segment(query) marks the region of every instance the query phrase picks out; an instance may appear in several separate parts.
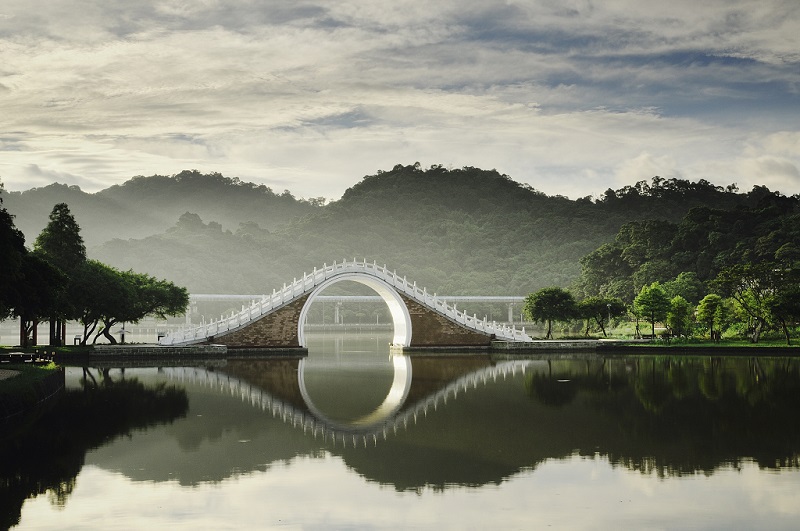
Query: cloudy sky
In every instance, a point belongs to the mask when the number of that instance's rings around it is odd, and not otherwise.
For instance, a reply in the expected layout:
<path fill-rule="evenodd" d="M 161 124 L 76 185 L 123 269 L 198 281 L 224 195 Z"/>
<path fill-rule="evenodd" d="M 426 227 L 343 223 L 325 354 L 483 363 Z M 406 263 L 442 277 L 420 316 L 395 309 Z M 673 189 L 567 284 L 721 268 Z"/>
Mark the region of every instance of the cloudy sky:
<path fill-rule="evenodd" d="M 494 168 L 547 193 L 581 198 L 657 175 L 738 185 L 744 191 L 759 183 L 789 194 L 800 193 L 800 3 L 796 0 L 508 0 L 340 0 L 118 0 L 3 0 L 0 4 L 0 178 L 8 190 L 21 190 L 58 181 L 93 192 L 138 175 L 173 174 L 185 169 L 216 171 L 304 196 L 335 199 L 364 176 L 399 163 Z"/>

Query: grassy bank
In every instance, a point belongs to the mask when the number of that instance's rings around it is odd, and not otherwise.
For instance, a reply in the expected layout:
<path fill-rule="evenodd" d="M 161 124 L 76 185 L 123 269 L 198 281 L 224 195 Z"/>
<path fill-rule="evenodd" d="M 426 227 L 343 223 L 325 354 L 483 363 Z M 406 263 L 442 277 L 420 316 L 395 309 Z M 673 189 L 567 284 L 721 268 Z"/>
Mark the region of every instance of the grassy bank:
<path fill-rule="evenodd" d="M 37 384 L 55 372 L 59 370 L 58 366 L 53 362 L 44 365 L 30 363 L 18 364 L 4 364 L 0 365 L 0 369 L 15 371 L 17 374 L 6 379 L 0 380 L 0 396 L 12 394 L 18 396 L 23 396 L 30 393 L 36 388 Z"/>
<path fill-rule="evenodd" d="M 659 339 L 649 342 L 637 345 L 646 348 L 668 348 L 672 347 L 693 348 L 731 348 L 764 349 L 778 348 L 785 349 L 797 349 L 799 356 L 800 354 L 800 341 L 796 341 L 791 345 L 787 345 L 785 339 L 767 339 L 754 343 L 745 339 L 723 339 L 718 342 L 713 342 L 707 339 L 673 339 L 669 340 Z"/>
<path fill-rule="evenodd" d="M 46 346 L 37 346 L 24 348 L 11 346 L 0 346 L 0 353 L 24 352 L 25 353 L 48 352 L 53 352 L 57 354 L 81 353 L 84 354 L 90 352 L 94 346 L 89 345 L 83 346 L 77 345 L 79 346 L 64 346 L 60 347 Z"/>
<path fill-rule="evenodd" d="M 64 371 L 52 362 L 45 364 L 23 363 L 18 364 L 10 363 L 4 363 L 0 368 L 4 370 L 15 371 L 10 377 L 0 380 L 0 421 L 3 425 L 3 431 L 10 434 L 12 424 L 16 424 L 19 419 L 29 417 L 22 414 L 36 409 L 50 398 L 56 395 L 64 386 Z"/>

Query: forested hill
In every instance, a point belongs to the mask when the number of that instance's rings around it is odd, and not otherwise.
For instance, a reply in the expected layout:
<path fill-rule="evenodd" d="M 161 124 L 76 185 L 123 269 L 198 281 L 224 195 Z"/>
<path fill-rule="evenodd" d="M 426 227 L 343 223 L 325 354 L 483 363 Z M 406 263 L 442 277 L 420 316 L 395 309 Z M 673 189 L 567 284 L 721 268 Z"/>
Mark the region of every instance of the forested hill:
<path fill-rule="evenodd" d="M 267 187 L 225 177 L 217 173 L 203 174 L 196 171 L 184 171 L 171 177 L 156 175 L 148 177 L 135 177 L 121 185 L 117 185 L 93 194 L 83 192 L 79 187 L 55 184 L 20 192 L 4 193 L 4 205 L 15 218 L 15 225 L 26 235 L 26 241 L 30 244 L 48 222 L 48 216 L 55 203 L 66 202 L 82 230 L 82 236 L 89 247 L 96 246 L 115 238 L 125 239 L 140 238 L 165 232 L 185 211 L 190 211 L 221 224 L 226 229 L 236 230 L 240 223 L 251 221 L 271 230 L 288 221 L 313 211 L 321 204 L 320 200 L 298 200 L 287 191 L 277 194 Z"/>
<path fill-rule="evenodd" d="M 187 286 L 191 292 L 263 293 L 327 261 L 367 257 L 392 268 L 436 292 L 450 294 L 526 294 L 545 286 L 573 284 L 580 272 L 580 259 L 603 243 L 612 241 L 622 224 L 634 220 L 655 218 L 678 222 L 694 205 L 725 209 L 756 204 L 770 190 L 759 188 L 742 195 L 733 186 L 723 190 L 708 183 L 656 178 L 617 190 L 609 190 L 599 198 L 570 199 L 548 196 L 495 171 L 473 168 L 453 169 L 399 165 L 388 171 L 368 176 L 348 190 L 340 200 L 325 206 L 311 206 L 306 216 L 296 216 L 290 224 L 273 231 L 256 219 L 229 231 L 220 220 L 189 207 L 170 230 L 138 240 L 117 239 L 89 251 L 94 257 L 121 268 L 147 272 Z"/>

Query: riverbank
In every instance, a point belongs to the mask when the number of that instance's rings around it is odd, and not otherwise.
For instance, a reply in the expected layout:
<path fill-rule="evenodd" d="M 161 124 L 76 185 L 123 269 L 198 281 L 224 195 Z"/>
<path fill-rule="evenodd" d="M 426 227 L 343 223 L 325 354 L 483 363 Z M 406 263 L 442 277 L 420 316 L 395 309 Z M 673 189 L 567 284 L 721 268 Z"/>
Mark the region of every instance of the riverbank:
<path fill-rule="evenodd" d="M 754 344 L 743 341 L 726 341 L 718 344 L 700 341 L 667 343 L 662 341 L 600 338 L 586 339 L 565 339 L 518 342 L 494 341 L 489 345 L 469 347 L 461 346 L 437 347 L 397 347 L 403 352 L 411 355 L 422 352 L 452 353 L 487 352 L 508 356 L 554 353 L 573 353 L 607 355 L 656 355 L 661 356 L 680 355 L 727 356 L 800 356 L 800 346 L 788 346 L 769 342 Z M 150 363 L 154 358 L 174 365 L 189 362 L 201 362 L 205 360 L 222 360 L 233 357 L 306 356 L 309 350 L 302 348 L 230 348 L 220 345 L 165 346 L 154 344 L 119 344 L 109 345 L 50 347 L 37 347 L 21 352 L 0 346 L 0 361 L 11 356 L 28 356 L 32 359 L 48 359 L 64 365 L 83 365 L 100 362 L 109 363 L 116 361 L 135 362 L 139 360 Z"/>

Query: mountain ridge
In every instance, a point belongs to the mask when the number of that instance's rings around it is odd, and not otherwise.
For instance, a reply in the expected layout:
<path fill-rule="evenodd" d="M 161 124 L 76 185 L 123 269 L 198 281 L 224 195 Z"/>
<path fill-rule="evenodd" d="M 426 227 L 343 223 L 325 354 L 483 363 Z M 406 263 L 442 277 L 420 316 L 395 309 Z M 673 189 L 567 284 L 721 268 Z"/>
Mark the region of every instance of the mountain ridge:
<path fill-rule="evenodd" d="M 580 259 L 614 237 L 621 226 L 628 221 L 651 218 L 677 222 L 694 206 L 729 208 L 754 203 L 770 190 L 763 187 L 741 195 L 733 185 L 725 189 L 707 183 L 655 178 L 649 183 L 642 181 L 615 191 L 610 189 L 601 197 L 572 200 L 561 196 L 548 196 L 495 171 L 468 167 L 457 169 L 397 165 L 390 170 L 367 176 L 347 190 L 340 199 L 327 205 L 313 204 L 275 226 L 266 227 L 255 221 L 241 222 L 234 230 L 205 215 L 188 209 L 166 230 L 140 238 L 115 238 L 89 250 L 99 259 L 123 269 L 132 268 L 177 282 L 196 292 L 264 293 L 325 262 L 362 257 L 384 263 L 435 292 L 452 294 L 496 294 L 523 295 L 549 285 L 570 286 L 580 273 Z"/>

